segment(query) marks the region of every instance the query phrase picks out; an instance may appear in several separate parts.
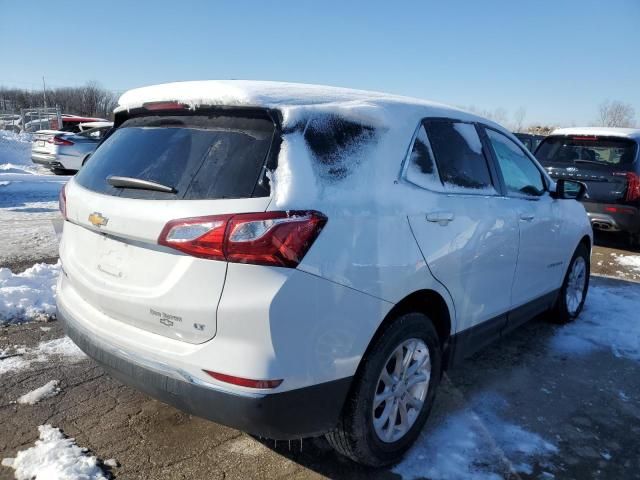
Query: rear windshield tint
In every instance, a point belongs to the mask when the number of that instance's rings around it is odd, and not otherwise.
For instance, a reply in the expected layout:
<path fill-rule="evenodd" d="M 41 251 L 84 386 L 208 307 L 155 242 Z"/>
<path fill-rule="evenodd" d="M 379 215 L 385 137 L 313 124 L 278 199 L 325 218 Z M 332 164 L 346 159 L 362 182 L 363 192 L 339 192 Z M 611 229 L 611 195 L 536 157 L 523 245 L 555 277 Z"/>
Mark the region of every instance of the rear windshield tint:
<path fill-rule="evenodd" d="M 128 119 L 103 142 L 76 176 L 77 182 L 86 188 L 100 193 L 131 198 L 164 199 L 213 199 L 269 196 L 269 185 L 265 175 L 267 163 L 274 137 L 275 125 L 265 114 L 264 118 L 226 114 L 156 115 Z M 150 181 L 175 188 L 176 193 L 169 193 L 128 188 L 117 188 L 110 185 L 107 180 L 109 176 L 121 176 Z"/>
<path fill-rule="evenodd" d="M 577 136 L 558 136 L 556 137 L 547 137 L 540 145 L 535 154 L 538 160 L 543 163 L 589 163 L 607 165 L 629 165 L 635 160 L 637 146 L 633 140 L 615 137 Z"/>

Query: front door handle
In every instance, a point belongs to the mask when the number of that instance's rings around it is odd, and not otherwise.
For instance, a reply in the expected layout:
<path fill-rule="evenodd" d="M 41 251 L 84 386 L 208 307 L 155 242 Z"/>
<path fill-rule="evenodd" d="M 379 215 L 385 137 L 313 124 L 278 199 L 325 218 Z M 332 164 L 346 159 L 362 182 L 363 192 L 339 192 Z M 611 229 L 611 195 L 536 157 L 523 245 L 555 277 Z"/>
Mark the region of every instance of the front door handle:
<path fill-rule="evenodd" d="M 427 221 L 440 224 L 441 226 L 445 226 L 454 219 L 454 214 L 450 212 L 435 212 L 427 214 L 426 219 Z"/>
<path fill-rule="evenodd" d="M 530 221 L 534 220 L 535 216 L 533 214 L 529 213 L 523 213 L 519 215 L 521 220 L 530 222 Z"/>

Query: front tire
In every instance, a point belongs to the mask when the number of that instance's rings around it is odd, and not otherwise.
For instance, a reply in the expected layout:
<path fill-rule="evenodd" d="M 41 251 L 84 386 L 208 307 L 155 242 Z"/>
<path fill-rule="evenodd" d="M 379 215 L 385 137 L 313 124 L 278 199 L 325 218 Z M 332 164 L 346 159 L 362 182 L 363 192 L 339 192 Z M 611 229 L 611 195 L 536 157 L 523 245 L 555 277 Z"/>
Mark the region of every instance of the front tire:
<path fill-rule="evenodd" d="M 370 347 L 369 352 L 362 360 L 337 427 L 326 435 L 328 442 L 341 454 L 361 464 L 376 467 L 384 466 L 397 462 L 416 440 L 430 413 L 441 376 L 442 358 L 438 335 L 430 319 L 421 313 L 408 313 L 400 316 L 387 326 L 382 334 Z"/>
<path fill-rule="evenodd" d="M 576 319 L 582 311 L 586 298 L 589 286 L 590 266 L 589 249 L 582 243 L 576 250 L 572 258 L 557 300 L 550 317 L 553 322 L 563 324 L 568 323 Z"/>

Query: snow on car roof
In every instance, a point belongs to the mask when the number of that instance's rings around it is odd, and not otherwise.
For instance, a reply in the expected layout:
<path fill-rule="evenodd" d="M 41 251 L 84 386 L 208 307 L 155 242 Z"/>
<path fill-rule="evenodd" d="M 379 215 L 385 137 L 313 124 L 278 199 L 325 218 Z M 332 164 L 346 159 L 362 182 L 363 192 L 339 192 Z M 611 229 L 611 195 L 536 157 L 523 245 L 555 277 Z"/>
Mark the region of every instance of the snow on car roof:
<path fill-rule="evenodd" d="M 640 140 L 640 129 L 630 128 L 599 127 L 598 127 L 573 127 L 569 128 L 562 128 L 554 130 L 550 135 L 563 135 L 567 136 L 571 135 L 582 136 L 608 136 L 628 138 Z"/>
<path fill-rule="evenodd" d="M 363 122 L 372 121 L 376 117 L 379 122 L 386 116 L 379 110 L 391 107 L 397 115 L 400 109 L 394 107 L 405 107 L 403 112 L 416 117 L 437 116 L 445 116 L 467 120 L 477 120 L 481 118 L 453 107 L 420 99 L 385 93 L 328 86 L 282 82 L 235 80 L 210 80 L 208 81 L 187 81 L 156 85 L 129 90 L 120 97 L 117 112 L 140 107 L 146 102 L 175 101 L 192 106 L 203 105 L 248 106 L 281 109 L 284 114 L 308 109 L 294 107 L 319 107 L 318 110 L 337 110 L 341 113 L 361 114 Z"/>

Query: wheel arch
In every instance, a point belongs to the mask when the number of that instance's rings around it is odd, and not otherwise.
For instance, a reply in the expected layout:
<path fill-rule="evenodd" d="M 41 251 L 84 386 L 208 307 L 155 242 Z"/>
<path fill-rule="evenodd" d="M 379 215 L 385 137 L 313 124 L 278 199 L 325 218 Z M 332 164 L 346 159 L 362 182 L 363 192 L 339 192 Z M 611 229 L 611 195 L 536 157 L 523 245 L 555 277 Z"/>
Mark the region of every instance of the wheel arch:
<path fill-rule="evenodd" d="M 387 313 L 370 340 L 366 350 L 363 356 L 365 358 L 376 341 L 384 332 L 388 326 L 392 323 L 400 316 L 407 313 L 422 313 L 428 316 L 433 323 L 439 338 L 443 353 L 447 346 L 452 334 L 453 319 L 453 315 L 444 297 L 437 291 L 430 289 L 422 289 L 411 293 L 395 304 L 393 308 Z"/>
<path fill-rule="evenodd" d="M 576 251 L 579 246 L 584 245 L 587 249 L 590 256 L 591 252 L 592 244 L 591 239 L 589 235 L 584 235 L 579 242 L 577 248 L 576 246 Z"/>

